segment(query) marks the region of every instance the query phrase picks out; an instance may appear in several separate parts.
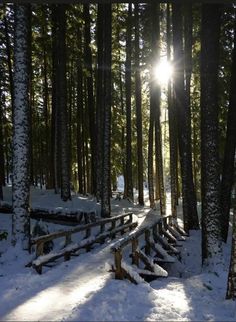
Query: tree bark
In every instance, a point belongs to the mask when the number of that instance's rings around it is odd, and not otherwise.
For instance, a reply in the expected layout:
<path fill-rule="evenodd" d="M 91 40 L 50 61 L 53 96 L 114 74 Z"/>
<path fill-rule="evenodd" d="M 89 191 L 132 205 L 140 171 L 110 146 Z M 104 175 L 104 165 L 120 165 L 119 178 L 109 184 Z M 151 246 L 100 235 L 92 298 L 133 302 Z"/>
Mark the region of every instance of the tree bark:
<path fill-rule="evenodd" d="M 202 254 L 203 264 L 210 262 L 214 262 L 214 258 L 221 253 L 221 229 L 220 184 L 219 154 L 218 131 L 218 90 L 217 86 L 218 76 L 219 47 L 220 19 L 220 5 L 214 4 L 203 4 L 202 8 L 201 41 L 201 130 L 201 171 L 202 193 Z"/>
<path fill-rule="evenodd" d="M 30 5 L 26 4 L 20 5 L 15 4 L 14 11 L 15 16 L 14 37 L 14 89 L 13 134 L 13 208 L 12 231 L 12 241 L 13 245 L 19 244 L 23 250 L 29 250 L 30 236 L 29 198 L 30 193 L 29 170 L 29 116 L 30 112 L 29 103 L 29 64 L 30 58 L 29 45 L 30 23 Z"/>
<path fill-rule="evenodd" d="M 66 33 L 66 5 L 59 5 L 58 20 L 59 18 L 59 32 L 58 55 L 59 65 L 58 63 L 59 71 L 59 82 L 58 86 L 60 98 L 59 104 L 60 116 L 60 132 L 61 130 L 60 139 L 61 169 L 61 197 L 63 201 L 71 200 L 70 181 L 70 168 L 68 142 L 69 144 L 68 135 L 68 116 L 67 103 L 66 70 L 66 45 L 65 41 Z"/>
<path fill-rule="evenodd" d="M 143 184 L 143 156 L 142 152 L 143 146 L 142 140 L 143 142 L 142 133 L 142 108 L 141 85 L 140 68 L 139 63 L 139 55 L 140 51 L 139 44 L 139 5 L 135 4 L 134 14 L 135 16 L 135 94 L 136 116 L 137 139 L 137 152 L 138 174 L 138 201 L 140 205 L 144 205 Z"/>
<path fill-rule="evenodd" d="M 233 216 L 232 236 L 231 252 L 231 256 L 229 270 L 227 285 L 226 299 L 236 299 L 236 208 L 234 205 Z"/>
<path fill-rule="evenodd" d="M 90 45 L 91 41 L 90 26 L 90 20 L 89 5 L 84 3 L 84 13 L 85 27 L 84 38 L 85 42 L 84 47 L 85 66 L 87 73 L 86 81 L 87 85 L 88 108 L 89 120 L 89 132 L 91 148 L 90 147 L 91 153 L 91 175 L 90 184 L 92 193 L 95 194 L 96 186 L 96 138 L 95 109 L 93 89 L 93 81 L 92 58 L 92 54 Z"/>
<path fill-rule="evenodd" d="M 133 201 L 133 189 L 132 166 L 132 144 L 131 146 L 132 138 L 131 113 L 131 55 L 132 51 L 131 44 L 131 38 L 132 34 L 131 30 L 132 18 L 132 5 L 133 4 L 129 3 L 128 12 L 127 22 L 126 39 L 126 50 L 125 73 L 125 86 L 126 108 L 126 164 L 125 183 L 125 187 L 124 192 L 125 190 L 124 198 L 127 198 Z"/>
<path fill-rule="evenodd" d="M 102 151 L 103 129 L 103 120 L 104 98 L 104 87 L 103 83 L 104 75 L 103 60 L 104 36 L 103 38 L 104 22 L 104 7 L 102 4 L 98 4 L 97 21 L 97 29 L 96 33 L 97 39 L 97 65 L 96 88 L 96 116 L 97 138 L 97 158 L 96 162 L 97 166 L 96 177 L 96 192 L 97 200 L 100 200 L 101 196 L 102 182 L 101 184 L 102 170 Z"/>
<path fill-rule="evenodd" d="M 234 167 L 235 158 L 236 138 L 236 94 L 235 90 L 236 84 L 236 26 L 235 24 L 234 33 L 234 47 L 232 57 L 231 80 L 231 84 L 229 102 L 229 106 L 227 120 L 227 129 L 224 156 L 222 176 L 221 187 L 221 195 L 222 217 L 221 221 L 222 233 L 223 242 L 227 242 L 230 208 L 231 198 L 231 194 L 233 183 L 235 170 Z"/>
<path fill-rule="evenodd" d="M 104 116 L 103 129 L 102 156 L 102 178 L 101 201 L 101 217 L 110 217 L 111 207 L 110 203 L 111 191 L 111 180 L 110 175 L 111 167 L 110 162 L 111 128 L 111 48 L 112 36 L 111 32 L 112 26 L 112 21 L 111 4 L 104 4 L 104 50 L 103 54 L 104 56 L 103 60 L 104 64 L 103 82 L 104 90 L 104 111 L 103 118 Z"/>
<path fill-rule="evenodd" d="M 177 188 L 177 173 L 176 169 L 177 165 L 177 138 L 176 134 L 177 130 L 176 123 L 176 116 L 175 105 L 173 101 L 172 80 L 168 80 L 168 109 L 169 129 L 169 133 L 170 167 L 170 175 L 171 197 L 171 213 L 173 218 L 177 219 L 177 203 L 178 199 Z M 170 28 L 171 24 L 170 17 L 170 6 L 171 5 L 167 4 L 167 59 L 170 63 L 171 55 L 171 32 Z"/>
<path fill-rule="evenodd" d="M 178 137 L 180 161 L 181 168 L 182 186 L 183 208 L 184 228 L 187 232 L 191 229 L 198 229 L 199 226 L 196 203 L 196 196 L 193 182 L 192 163 L 191 138 L 191 124 L 190 107 L 186 100 L 184 82 L 184 62 L 182 32 L 182 5 L 173 3 L 173 40 L 175 69 L 174 86 L 178 128 Z"/>

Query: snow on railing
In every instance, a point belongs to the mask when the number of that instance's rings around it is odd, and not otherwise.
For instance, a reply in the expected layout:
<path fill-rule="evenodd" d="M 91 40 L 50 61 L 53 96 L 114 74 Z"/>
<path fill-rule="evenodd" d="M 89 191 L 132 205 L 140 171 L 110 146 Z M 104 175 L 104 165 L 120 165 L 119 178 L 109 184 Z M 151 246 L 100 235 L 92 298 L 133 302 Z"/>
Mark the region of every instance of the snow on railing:
<path fill-rule="evenodd" d="M 168 242 L 171 242 L 177 245 L 178 240 L 185 240 L 181 234 L 176 230 L 174 226 L 171 226 L 172 220 L 171 216 L 167 216 L 165 217 L 157 218 L 140 227 L 138 227 L 127 236 L 119 239 L 111 248 L 111 250 L 114 254 L 114 261 L 115 265 L 114 270 L 116 279 L 122 279 L 127 278 L 131 281 L 137 284 L 139 282 L 143 280 L 138 278 L 137 277 L 137 272 L 142 276 L 146 276 L 151 275 L 156 277 L 159 276 L 165 277 L 168 275 L 167 271 L 157 264 L 159 262 L 174 263 L 176 259 L 167 252 L 177 255 L 181 252 Z M 132 266 L 125 264 L 124 258 L 124 250 L 127 246 L 131 246 L 131 250 Z M 140 262 L 144 263 L 146 269 L 140 269 Z M 151 256 L 154 251 L 155 261 Z M 140 250 L 144 248 L 144 251 Z"/>

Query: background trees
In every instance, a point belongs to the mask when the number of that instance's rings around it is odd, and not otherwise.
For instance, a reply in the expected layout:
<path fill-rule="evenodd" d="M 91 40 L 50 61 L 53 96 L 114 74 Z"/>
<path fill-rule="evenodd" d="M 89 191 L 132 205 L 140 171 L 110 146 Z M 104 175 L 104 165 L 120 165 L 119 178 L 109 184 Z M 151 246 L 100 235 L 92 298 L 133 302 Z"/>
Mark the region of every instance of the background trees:
<path fill-rule="evenodd" d="M 15 168 L 19 159 L 15 162 L 17 149 L 16 136 L 19 116 L 15 117 L 18 108 L 27 115 L 28 128 L 24 130 L 27 161 L 24 166 L 25 189 L 28 189 L 28 170 L 30 174 L 30 184 L 53 189 L 66 201 L 71 198 L 71 188 L 82 194 L 92 193 L 101 204 L 103 217 L 110 216 L 110 204 L 111 190 L 115 189 L 117 175 L 123 174 L 125 179 L 125 198 L 133 199 L 134 188 L 138 189 L 138 204 L 144 205 L 143 185 L 149 185 L 150 207 L 156 207 L 160 201 L 161 215 L 165 214 L 165 198 L 169 204 L 169 191 L 171 195 L 172 214 L 176 218 L 176 207 L 180 194 L 183 200 L 184 225 L 186 230 L 199 228 L 196 200 L 202 201 L 203 253 L 205 259 L 212 255 L 211 244 L 220 246 L 221 238 L 226 242 L 229 217 L 230 200 L 234 174 L 235 142 L 235 95 L 233 90 L 235 79 L 235 50 L 232 52 L 235 30 L 234 21 L 235 15 L 233 6 L 203 5 L 196 4 L 182 6 L 174 4 L 118 4 L 32 5 L 31 39 L 25 35 L 22 50 L 25 54 L 25 69 L 21 75 L 28 75 L 24 81 L 24 99 L 30 99 L 21 108 L 15 97 L 21 79 L 17 79 L 17 46 L 20 46 L 13 31 L 18 22 L 11 4 L 0 7 L 0 71 L 0 184 L 11 183 L 13 172 L 16 184 Z M 174 63 L 174 72 L 167 84 L 157 83 L 154 68 L 157 62 L 165 59 Z M 27 219 L 27 192 L 24 200 Z M 167 72 L 162 70 L 159 74 L 160 78 Z M 12 133 L 14 129 L 14 137 L 12 146 Z M 24 29 L 27 35 L 31 31 Z M 223 228 L 219 234 L 220 224 Z"/>

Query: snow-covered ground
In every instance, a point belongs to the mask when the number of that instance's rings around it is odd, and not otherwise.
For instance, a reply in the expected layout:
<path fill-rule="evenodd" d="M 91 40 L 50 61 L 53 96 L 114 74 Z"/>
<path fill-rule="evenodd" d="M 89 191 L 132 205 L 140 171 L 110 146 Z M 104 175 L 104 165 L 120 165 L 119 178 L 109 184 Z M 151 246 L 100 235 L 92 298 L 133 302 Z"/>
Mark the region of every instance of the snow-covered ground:
<path fill-rule="evenodd" d="M 113 256 L 110 251 L 110 246 L 114 241 L 97 247 L 89 253 L 85 253 L 66 262 L 59 264 L 52 268 L 43 268 L 43 275 L 39 275 L 31 268 L 25 268 L 24 264 L 29 261 L 29 256 L 9 246 L 10 234 L 7 241 L 0 241 L 0 252 L 3 252 L 0 258 L 0 320 L 33 321 L 169 321 L 236 321 L 236 302 L 225 300 L 227 273 L 229 262 L 229 244 L 224 250 L 224 262 L 215 272 L 211 273 L 201 270 L 201 239 L 200 232 L 191 231 L 190 236 L 183 244 L 182 251 L 182 263 L 178 262 L 169 270 L 170 274 L 168 278 L 160 278 L 150 283 L 132 284 L 127 280 L 120 281 L 114 279 L 114 275 L 110 270 L 113 263 Z M 43 207 L 63 207 L 63 203 L 53 193 L 37 190 L 32 193 L 32 205 Z M 139 222 L 145 219 L 148 208 L 142 209 L 126 201 L 112 200 L 112 210 L 120 214 L 128 208 L 136 213 Z M 74 196 L 69 208 L 97 209 L 98 205 L 91 199 Z M 5 214 L 0 214 L 0 229 L 10 231 L 11 223 L 11 215 Z M 5 200 L 10 201 L 10 194 L 5 192 Z M 50 224 L 50 229 L 57 229 Z"/>

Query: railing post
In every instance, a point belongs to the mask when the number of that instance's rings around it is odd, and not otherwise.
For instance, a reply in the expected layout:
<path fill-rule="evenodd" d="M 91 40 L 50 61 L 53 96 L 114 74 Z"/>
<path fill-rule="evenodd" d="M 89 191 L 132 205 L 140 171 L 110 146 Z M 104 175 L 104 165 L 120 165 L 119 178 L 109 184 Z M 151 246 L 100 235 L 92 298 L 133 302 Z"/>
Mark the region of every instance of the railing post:
<path fill-rule="evenodd" d="M 151 251 L 150 244 L 150 232 L 148 228 L 146 231 L 145 229 L 145 253 L 146 255 L 150 255 Z"/>
<path fill-rule="evenodd" d="M 116 220 L 114 220 L 112 221 L 111 230 L 114 230 L 116 227 Z M 111 238 L 115 238 L 116 237 L 116 233 L 113 233 L 111 236 Z"/>
<path fill-rule="evenodd" d="M 65 237 L 65 246 L 69 245 L 71 242 L 71 234 L 67 234 Z"/>
<path fill-rule="evenodd" d="M 123 226 L 124 224 L 124 217 L 121 217 L 120 220 L 120 226 Z M 125 231 L 123 230 L 120 231 L 121 235 L 123 235 Z"/>
<path fill-rule="evenodd" d="M 129 222 L 132 222 L 133 218 L 133 214 L 131 213 L 129 216 Z M 132 229 L 130 226 L 129 230 L 131 231 Z"/>
<path fill-rule="evenodd" d="M 118 279 L 122 280 L 124 277 L 122 266 L 121 267 L 122 255 L 121 250 L 116 250 L 114 254 L 115 260 L 115 270 L 116 268 L 115 274 L 115 278 Z"/>
<path fill-rule="evenodd" d="M 45 242 L 41 241 L 37 243 L 36 244 L 36 257 L 38 257 L 42 255 L 43 255 L 44 243 Z"/>
<path fill-rule="evenodd" d="M 86 231 L 85 239 L 89 238 L 91 235 L 91 228 L 87 228 Z M 88 252 L 92 249 L 91 248 L 89 245 L 85 247 L 87 252 Z"/>
<path fill-rule="evenodd" d="M 152 229 L 153 237 L 154 241 L 157 242 L 157 236 L 158 232 L 157 225 L 155 224 Z"/>
<path fill-rule="evenodd" d="M 138 266 L 139 266 L 139 258 L 137 253 L 138 245 L 138 239 L 133 239 L 132 242 L 132 264 L 134 264 Z"/>

